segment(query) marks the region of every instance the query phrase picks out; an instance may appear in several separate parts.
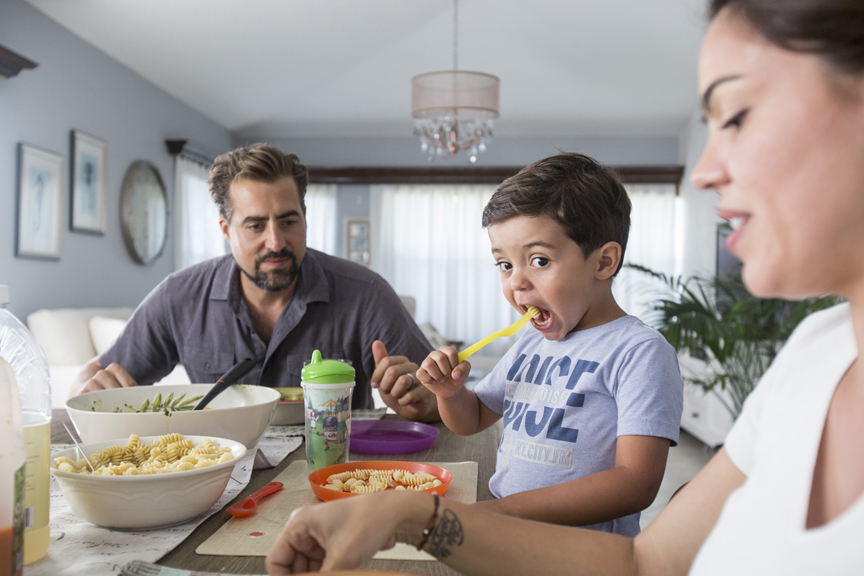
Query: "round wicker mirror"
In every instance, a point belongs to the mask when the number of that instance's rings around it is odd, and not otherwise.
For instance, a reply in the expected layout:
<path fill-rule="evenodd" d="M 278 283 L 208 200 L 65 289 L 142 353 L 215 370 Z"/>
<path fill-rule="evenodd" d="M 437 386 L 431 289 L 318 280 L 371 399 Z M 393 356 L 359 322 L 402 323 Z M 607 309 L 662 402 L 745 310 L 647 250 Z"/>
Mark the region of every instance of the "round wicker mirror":
<path fill-rule="evenodd" d="M 148 161 L 136 161 L 128 169 L 124 178 L 121 196 L 121 222 L 125 243 L 133 259 L 140 264 L 148 265 L 161 255 L 166 243 L 167 235 L 168 205 L 166 189 L 158 168 Z"/>

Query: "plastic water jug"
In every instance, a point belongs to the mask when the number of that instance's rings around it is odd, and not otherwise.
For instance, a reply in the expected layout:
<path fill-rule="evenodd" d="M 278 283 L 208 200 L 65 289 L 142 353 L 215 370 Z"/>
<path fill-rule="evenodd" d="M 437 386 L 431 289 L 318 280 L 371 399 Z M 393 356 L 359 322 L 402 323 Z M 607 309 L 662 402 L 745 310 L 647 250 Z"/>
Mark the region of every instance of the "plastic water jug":
<path fill-rule="evenodd" d="M 46 555 L 50 539 L 49 517 L 51 392 L 48 366 L 43 350 L 28 329 L 5 308 L 9 301 L 9 288 L 0 284 L 0 354 L 11 367 L 14 373 L 20 400 L 21 416 L 27 459 L 24 476 L 24 564 L 30 564 Z"/>
<path fill-rule="evenodd" d="M 24 482 L 26 455 L 24 444 L 22 420 L 16 381 L 12 367 L 0 356 L 0 453 L 2 457 L 0 461 L 0 576 L 20 576 L 23 572 L 24 502 Z"/>

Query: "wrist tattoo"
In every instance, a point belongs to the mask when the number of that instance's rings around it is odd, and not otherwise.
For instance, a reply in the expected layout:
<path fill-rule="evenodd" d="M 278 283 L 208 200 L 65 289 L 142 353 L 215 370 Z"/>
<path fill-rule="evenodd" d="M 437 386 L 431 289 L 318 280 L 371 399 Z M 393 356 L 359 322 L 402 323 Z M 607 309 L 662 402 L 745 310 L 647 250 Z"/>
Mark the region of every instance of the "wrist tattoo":
<path fill-rule="evenodd" d="M 462 524 L 454 512 L 449 509 L 445 509 L 442 515 L 438 520 L 433 531 L 430 536 L 430 541 L 428 547 L 428 552 L 435 557 L 439 559 L 444 559 L 451 555 L 453 546 L 461 546 L 464 540 L 464 534 Z"/>

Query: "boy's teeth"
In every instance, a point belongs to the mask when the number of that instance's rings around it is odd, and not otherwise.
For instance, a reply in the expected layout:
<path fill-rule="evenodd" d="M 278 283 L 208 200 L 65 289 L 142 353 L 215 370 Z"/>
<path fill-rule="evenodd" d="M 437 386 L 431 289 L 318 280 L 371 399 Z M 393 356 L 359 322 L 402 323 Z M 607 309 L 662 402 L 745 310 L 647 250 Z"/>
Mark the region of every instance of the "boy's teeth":
<path fill-rule="evenodd" d="M 735 217 L 730 219 L 729 222 L 733 230 L 737 230 L 747 221 L 747 217 L 742 216 L 740 217 Z"/>

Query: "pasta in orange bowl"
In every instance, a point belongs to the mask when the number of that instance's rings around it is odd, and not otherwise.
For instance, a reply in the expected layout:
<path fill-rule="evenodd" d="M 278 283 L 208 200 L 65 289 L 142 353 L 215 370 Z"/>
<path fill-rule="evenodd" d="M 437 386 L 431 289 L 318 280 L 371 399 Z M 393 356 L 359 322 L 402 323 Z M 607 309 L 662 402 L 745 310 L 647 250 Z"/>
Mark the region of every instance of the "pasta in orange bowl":
<path fill-rule="evenodd" d="M 316 496 L 322 500 L 329 500 L 385 490 L 417 490 L 444 495 L 449 488 L 453 475 L 445 469 L 429 464 L 401 461 L 364 461 L 340 464 L 319 469 L 309 475 L 309 483 Z"/>

